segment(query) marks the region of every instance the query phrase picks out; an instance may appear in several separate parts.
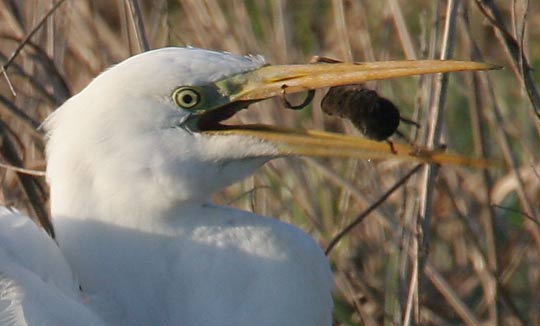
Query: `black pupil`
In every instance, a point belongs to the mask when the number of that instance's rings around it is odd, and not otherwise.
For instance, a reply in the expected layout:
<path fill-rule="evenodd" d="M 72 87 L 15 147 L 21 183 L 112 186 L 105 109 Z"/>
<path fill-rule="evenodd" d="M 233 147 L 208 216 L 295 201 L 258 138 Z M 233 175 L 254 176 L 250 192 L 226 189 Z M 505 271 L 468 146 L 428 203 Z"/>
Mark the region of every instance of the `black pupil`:
<path fill-rule="evenodd" d="M 183 103 L 187 104 L 191 104 L 194 100 L 194 99 L 193 95 L 189 94 L 186 94 L 182 96 L 182 99 Z"/>

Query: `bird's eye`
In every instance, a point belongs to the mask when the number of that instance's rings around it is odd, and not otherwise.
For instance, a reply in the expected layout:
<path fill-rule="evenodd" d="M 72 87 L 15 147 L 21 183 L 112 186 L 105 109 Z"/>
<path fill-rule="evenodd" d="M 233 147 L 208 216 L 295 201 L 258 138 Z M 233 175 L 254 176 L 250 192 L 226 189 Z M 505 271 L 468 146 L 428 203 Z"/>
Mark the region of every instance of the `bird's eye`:
<path fill-rule="evenodd" d="M 180 88 L 175 90 L 172 96 L 173 101 L 180 107 L 186 109 L 190 109 L 196 106 L 201 100 L 199 93 L 194 90 L 190 88 Z"/>

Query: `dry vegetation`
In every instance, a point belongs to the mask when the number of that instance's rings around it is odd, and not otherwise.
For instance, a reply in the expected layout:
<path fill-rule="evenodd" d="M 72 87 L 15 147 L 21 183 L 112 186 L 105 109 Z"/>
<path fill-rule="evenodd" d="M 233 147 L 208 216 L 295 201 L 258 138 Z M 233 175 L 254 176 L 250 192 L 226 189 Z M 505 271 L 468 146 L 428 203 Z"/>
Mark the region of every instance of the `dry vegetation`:
<path fill-rule="evenodd" d="M 314 54 L 350 61 L 432 58 L 451 53 L 454 58 L 485 61 L 502 65 L 506 70 L 483 73 L 452 74 L 448 84 L 438 77 L 413 78 L 370 84 L 399 106 L 403 115 L 419 121 L 422 129 L 401 128 L 416 145 L 446 144 L 450 151 L 488 157 L 501 165 L 484 171 L 460 167 L 443 167 L 417 173 L 346 235 L 328 255 L 335 273 L 335 325 L 451 325 L 462 324 L 505 325 L 540 325 L 540 130 L 539 101 L 533 84 L 539 80 L 537 72 L 529 73 L 520 51 L 533 67 L 540 71 L 540 2 L 522 0 L 506 1 L 470 0 L 457 1 L 457 11 L 447 11 L 448 1 L 415 0 L 313 1 L 260 0 L 232 1 L 140 0 L 143 27 L 151 48 L 188 45 L 242 54 L 261 53 L 272 63 L 305 63 Z M 46 116 L 108 66 L 140 51 L 132 16 L 124 0 L 67 0 L 41 27 L 7 69 L 16 97 L 2 75 L 0 82 L 0 162 L 37 170 L 45 169 L 43 132 L 37 128 Z M 414 166 L 397 161 L 363 161 L 298 159 L 273 161 L 249 179 L 216 195 L 215 200 L 294 223 L 313 235 L 324 249 L 333 237 Z M 57 0 L 4 0 L 0 2 L 0 62 L 4 62 Z M 283 109 L 277 101 L 265 101 L 235 118 L 242 121 L 275 123 L 358 134 L 349 123 L 324 116 L 319 105 L 321 94 L 317 94 L 311 107 L 300 112 Z M 2 202 L 15 206 L 36 218 L 47 214 L 47 188 L 43 177 L 27 176 L 1 168 Z M 436 112 L 443 116 L 441 141 L 427 138 L 437 121 Z"/>

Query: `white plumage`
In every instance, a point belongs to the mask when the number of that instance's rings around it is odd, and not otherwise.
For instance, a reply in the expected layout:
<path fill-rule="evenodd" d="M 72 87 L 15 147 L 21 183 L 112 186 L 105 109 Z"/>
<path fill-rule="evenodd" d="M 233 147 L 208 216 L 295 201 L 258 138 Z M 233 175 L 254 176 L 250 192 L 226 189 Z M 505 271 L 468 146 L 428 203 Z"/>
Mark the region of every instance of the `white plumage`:
<path fill-rule="evenodd" d="M 47 326 L 70 325 L 92 326 L 97 325 L 105 325 L 101 319 L 86 306 L 87 302 L 79 290 L 79 286 L 67 262 L 57 246 L 44 231 L 39 229 L 28 217 L 22 216 L 17 212 L 0 206 L 0 325 L 12 326 L 36 325 Z"/>

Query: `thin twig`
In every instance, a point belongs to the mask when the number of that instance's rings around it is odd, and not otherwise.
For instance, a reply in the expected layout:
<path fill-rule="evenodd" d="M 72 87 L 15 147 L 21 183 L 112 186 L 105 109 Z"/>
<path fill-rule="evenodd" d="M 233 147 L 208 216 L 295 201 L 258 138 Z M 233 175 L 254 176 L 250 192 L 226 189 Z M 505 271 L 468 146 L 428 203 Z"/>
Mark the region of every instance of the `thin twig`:
<path fill-rule="evenodd" d="M 130 10 L 133 26 L 137 40 L 139 44 L 139 48 L 143 51 L 151 50 L 147 39 L 143 21 L 142 18 L 142 14 L 137 0 L 125 0 Z"/>
<path fill-rule="evenodd" d="M 419 300 L 417 291 L 420 284 L 420 277 L 424 275 L 423 270 L 428 256 L 430 241 L 430 231 L 435 180 L 438 170 L 438 166 L 432 165 L 428 165 L 424 168 L 421 180 L 422 185 L 420 189 L 419 216 L 419 222 L 420 228 L 418 236 L 419 237 L 416 249 L 415 261 L 413 263 L 414 268 L 411 277 L 411 285 L 414 284 L 414 287 L 410 287 L 409 291 L 414 290 L 416 295 L 409 295 L 404 314 L 407 318 L 404 319 L 404 324 L 409 326 L 411 319 L 412 299 Z M 427 126 L 428 131 L 426 142 L 428 148 L 439 148 L 442 131 L 444 105 L 446 101 L 446 93 L 448 81 L 448 74 L 437 74 L 432 93 L 433 93 Z M 446 9 L 446 19 L 443 34 L 440 58 L 442 60 L 450 59 L 452 55 L 455 36 L 455 31 L 457 11 L 459 4 L 459 0 L 449 0 Z M 418 309 L 418 303 L 414 306 Z M 418 319 L 418 313 L 416 313 L 416 319 Z"/>
<path fill-rule="evenodd" d="M 21 173 L 28 175 L 35 176 L 43 177 L 46 176 L 46 172 L 44 171 L 23 168 L 0 162 L 0 167 L 9 170 Z"/>
<path fill-rule="evenodd" d="M 482 92 L 480 85 L 480 74 L 474 73 L 471 77 L 472 91 L 469 97 L 470 105 L 469 115 L 471 120 L 471 128 L 476 155 L 485 158 L 490 157 L 489 134 L 482 113 L 482 108 L 487 106 L 486 99 Z M 479 214 L 479 219 L 483 220 L 484 233 L 485 235 L 484 246 L 477 245 L 479 252 L 485 247 L 485 251 L 486 261 L 490 270 L 494 275 L 498 275 L 498 265 L 496 240 L 495 213 L 492 207 L 487 207 L 487 214 Z M 460 22 L 464 32 L 470 43 L 469 46 L 472 60 L 479 60 L 480 52 L 473 40 L 471 33 L 471 27 L 467 8 L 465 8 L 464 13 Z M 486 203 L 492 202 L 492 194 L 490 190 L 493 188 L 493 178 L 488 168 L 482 171 L 483 190 L 485 197 Z M 489 315 L 490 323 L 497 324 L 502 317 L 502 312 L 498 305 L 498 290 L 494 294 L 495 299 L 493 303 L 489 305 Z M 455 198 L 452 195 L 451 199 L 455 202 Z M 478 238 L 474 237 L 475 241 Z"/>
<path fill-rule="evenodd" d="M 396 26 L 403 49 L 408 60 L 413 60 L 417 59 L 416 51 L 411 38 L 411 35 L 406 25 L 400 5 L 397 0 L 388 0 L 389 7 L 392 12 L 393 19 Z"/>
<path fill-rule="evenodd" d="M 420 206 L 421 226 L 421 230 L 422 240 L 419 249 L 420 253 L 419 260 L 419 271 L 422 271 L 428 251 L 430 235 L 429 230 L 431 222 L 431 211 L 434 182 L 438 167 L 434 165 L 426 165 L 424 172 L 423 183 Z M 434 90 L 433 103 L 431 109 L 429 120 L 429 128 L 426 146 L 429 148 L 437 148 L 440 144 L 440 139 L 442 131 L 444 105 L 446 101 L 448 78 L 448 74 L 438 74 Z M 456 18 L 459 5 L 459 0 L 449 0 L 447 5 L 446 16 L 440 59 L 448 61 L 452 56 L 455 34 Z"/>
<path fill-rule="evenodd" d="M 455 212 L 456 212 L 464 227 L 466 238 L 474 244 L 484 264 L 488 267 L 490 266 L 488 258 L 481 250 L 483 246 L 480 241 L 480 237 L 479 233 L 475 231 L 475 228 L 472 224 L 471 219 L 467 218 L 466 213 L 462 211 L 462 209 L 456 200 L 455 194 L 452 194 L 452 190 L 449 185 L 447 178 L 443 178 L 442 186 L 444 187 L 444 191 L 452 195 L 449 196 Z M 515 317 L 522 321 L 522 324 L 526 324 L 522 315 L 518 309 L 517 309 L 513 299 L 509 294 L 505 296 L 501 295 L 501 289 L 505 289 L 499 273 L 498 269 L 488 268 L 486 270 L 490 275 L 496 281 L 497 291 L 494 295 L 496 301 L 505 304 Z M 497 309 L 497 314 L 500 313 L 500 309 Z M 500 319 L 497 315 L 497 320 L 501 320 Z M 490 209 L 488 210 L 491 212 L 494 210 Z M 492 324 L 497 325 L 494 321 Z"/>
<path fill-rule="evenodd" d="M 502 127 L 498 129 L 497 136 L 497 140 L 505 161 L 514 177 L 517 182 L 518 186 L 516 189 L 519 200 L 524 210 L 528 215 L 532 215 L 536 214 L 537 210 L 536 206 L 534 206 L 529 198 L 525 189 L 525 183 L 519 172 L 519 161 L 512 148 L 509 136 L 504 127 L 505 123 L 504 122 L 503 116 L 494 92 L 492 82 L 490 76 L 483 76 L 487 87 L 489 91 L 489 95 L 492 99 L 492 112 L 497 125 Z M 530 229 L 531 233 L 540 248 L 540 232 L 535 229 Z"/>
<path fill-rule="evenodd" d="M 56 106 L 60 104 L 55 97 L 55 96 L 47 91 L 47 87 L 37 78 L 32 74 L 29 73 L 25 70 L 19 65 L 15 62 L 13 62 L 10 67 L 11 69 L 11 74 L 19 75 L 21 78 L 25 79 L 25 82 L 32 86 L 32 89 L 50 104 Z M 0 51 L 0 60 L 6 58 Z M 26 44 L 31 44 L 30 42 Z"/>
<path fill-rule="evenodd" d="M 418 188 L 413 198 L 408 198 L 409 205 L 417 205 L 416 214 L 411 211 L 407 226 L 414 230 L 415 233 L 403 234 L 403 243 L 407 245 L 402 248 L 402 267 L 400 285 L 402 292 L 400 299 L 402 308 L 401 317 L 402 325 L 407 326 L 411 325 L 414 320 L 419 320 L 420 316 L 418 278 L 419 248 L 420 236 L 418 226 L 418 221 L 421 203 L 418 199 L 420 189 Z M 436 49 L 440 33 L 440 23 L 439 14 L 442 1 L 433 1 L 430 5 L 432 14 L 430 25 L 424 27 L 424 32 L 427 36 L 423 48 L 423 56 L 430 58 L 435 58 Z M 428 107 L 433 101 L 432 85 L 434 76 L 422 76 L 419 82 L 422 88 L 421 94 L 418 97 L 419 106 L 425 107 L 425 114 L 422 115 L 418 112 L 419 117 L 423 119 L 422 125 L 428 125 L 427 122 Z M 416 140 L 426 143 L 428 128 L 420 128 L 416 134 Z M 431 31 L 428 36 L 427 30 Z M 418 183 L 421 179 L 417 177 Z"/>
<path fill-rule="evenodd" d="M 424 271 L 425 274 L 435 287 L 443 296 L 459 317 L 468 325 L 481 325 L 480 320 L 477 319 L 474 314 L 467 306 L 459 297 L 450 284 L 438 273 L 434 267 L 429 264 L 426 264 Z"/>
<path fill-rule="evenodd" d="M 364 219 L 368 215 L 379 206 L 391 195 L 398 189 L 415 173 L 419 170 L 422 164 L 418 164 L 410 171 L 403 177 L 399 180 L 385 193 L 376 201 L 371 205 L 363 212 L 359 215 L 348 225 L 333 238 L 330 242 L 325 251 L 325 253 L 327 256 L 330 252 L 341 239 L 344 236 L 348 233 Z"/>
<path fill-rule="evenodd" d="M 408 283 L 406 294 L 406 299 L 403 311 L 403 315 L 402 324 L 406 326 L 410 325 L 411 323 L 413 307 L 417 302 L 415 303 L 414 299 L 417 295 L 418 283 L 418 259 L 411 259 L 410 275 L 410 280 Z M 417 257 L 416 253 L 417 251 L 417 246 L 411 246 L 411 250 L 416 254 L 413 256 Z"/>
<path fill-rule="evenodd" d="M 0 95 L 0 103 L 1 107 L 0 111 L 5 113 L 15 118 L 31 132 L 34 136 L 42 138 L 43 136 L 42 132 L 39 129 L 40 123 L 32 118 L 27 113 L 22 110 L 14 103 L 4 96 Z"/>
<path fill-rule="evenodd" d="M 16 96 L 16 92 L 11 82 L 4 66 L 1 67 L 2 73 L 7 83 L 11 93 L 15 96 Z"/>
<path fill-rule="evenodd" d="M 348 35 L 348 31 L 347 24 L 345 18 L 345 14 L 344 1 L 336 0 L 332 0 L 332 6 L 333 16 L 336 26 L 336 30 L 339 36 L 337 37 L 342 41 L 340 42 L 341 46 L 340 47 L 342 58 L 346 61 L 352 62 L 354 58 L 353 57 L 352 51 Z"/>
<path fill-rule="evenodd" d="M 499 33 L 495 33 L 500 36 L 501 41 L 510 55 L 515 69 L 518 71 L 523 82 L 530 101 L 533 107 L 535 115 L 540 119 L 540 95 L 537 90 L 533 79 L 531 75 L 532 70 L 529 64 L 522 47 L 521 48 L 520 43 L 507 29 L 501 15 L 495 3 L 491 0 L 476 0 L 477 6 L 483 15 L 491 22 L 493 26 Z"/>
<path fill-rule="evenodd" d="M 55 4 L 38 23 L 25 37 L 17 47 L 11 55 L 9 59 L 2 65 L 2 72 L 14 96 L 17 96 L 13 87 L 12 87 L 6 72 L 8 68 L 30 39 L 41 27 L 46 21 L 57 9 L 62 4 L 67 0 L 61 0 Z"/>
<path fill-rule="evenodd" d="M 56 11 L 58 7 L 66 1 L 67 0 L 61 0 L 55 4 L 38 23 L 22 41 L 14 51 L 6 63 L 3 64 L 3 69 L 6 70 L 13 61 L 24 47 L 26 44 L 30 39 L 40 28 L 46 21 L 48 18 L 50 16 Z"/>
<path fill-rule="evenodd" d="M 364 193 L 347 178 L 340 174 L 334 171 L 328 166 L 313 158 L 306 157 L 302 159 L 317 168 L 320 173 L 327 178 L 327 180 L 337 186 L 346 190 L 354 199 L 360 206 L 367 206 L 369 202 Z M 389 216 L 387 216 L 381 212 L 377 217 L 386 226 L 390 228 L 394 228 L 393 222 L 389 218 Z"/>
<path fill-rule="evenodd" d="M 47 100 L 48 99 L 54 100 L 54 105 L 59 105 L 71 97 L 71 92 L 66 81 L 58 69 L 58 67 L 53 60 L 44 49 L 44 48 L 31 41 L 27 41 L 26 45 L 35 52 L 31 55 L 35 59 L 36 63 L 40 65 L 47 76 L 47 87 L 40 83 L 40 93 L 46 93 Z M 22 42 L 22 39 L 7 33 L 0 33 L 0 37 L 4 39 L 19 43 Z M 52 94 L 46 92 L 46 88 L 50 85 L 54 88 Z M 22 67 L 12 63 L 11 68 L 16 69 L 23 70 Z M 30 78 L 33 86 L 39 83 L 34 78 Z M 30 77 L 29 75 L 24 77 Z"/>
<path fill-rule="evenodd" d="M 39 223 L 53 239 L 55 236 L 54 229 L 39 194 L 41 186 L 40 186 L 39 182 L 28 175 L 18 172 L 17 176 L 22 188 L 26 195 L 33 210 L 37 217 Z M 22 166 L 23 164 L 22 160 L 19 156 L 15 147 L 12 143 L 6 131 L 8 129 L 4 123 L 0 120 L 0 134 L 2 145 L 0 148 L 0 154 L 6 161 L 15 166 Z"/>
<path fill-rule="evenodd" d="M 495 204 L 493 204 L 490 206 L 497 208 L 508 211 L 520 214 L 521 215 L 532 221 L 534 223 L 539 227 L 540 227 L 540 223 L 537 218 L 520 210 L 515 209 L 499 205 Z"/>

